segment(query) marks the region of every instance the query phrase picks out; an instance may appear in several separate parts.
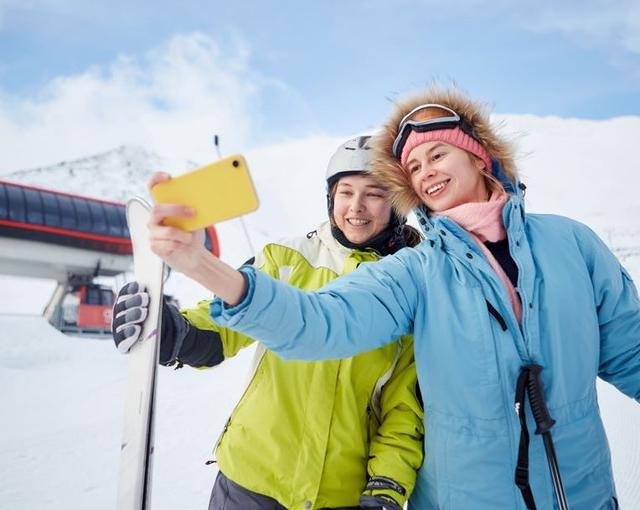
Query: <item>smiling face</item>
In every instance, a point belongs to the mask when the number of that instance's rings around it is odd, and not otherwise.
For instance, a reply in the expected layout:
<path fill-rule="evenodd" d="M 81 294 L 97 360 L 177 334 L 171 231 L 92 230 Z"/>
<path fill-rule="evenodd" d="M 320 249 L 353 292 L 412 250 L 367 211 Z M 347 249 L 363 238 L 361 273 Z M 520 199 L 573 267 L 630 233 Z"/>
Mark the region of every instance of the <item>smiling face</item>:
<path fill-rule="evenodd" d="M 336 225 L 350 242 L 356 244 L 362 244 L 372 239 L 385 229 L 390 222 L 391 214 L 391 207 L 387 201 L 387 193 L 372 177 L 364 175 L 352 175 L 340 178 L 335 185 L 333 203 L 333 219 Z"/>
<path fill-rule="evenodd" d="M 485 179 L 482 171 L 485 165 L 482 161 L 462 149 L 440 141 L 430 141 L 417 146 L 408 155 L 406 167 L 414 191 L 431 212 L 439 212 L 469 202 L 482 202 L 488 200 L 488 191 Z"/>

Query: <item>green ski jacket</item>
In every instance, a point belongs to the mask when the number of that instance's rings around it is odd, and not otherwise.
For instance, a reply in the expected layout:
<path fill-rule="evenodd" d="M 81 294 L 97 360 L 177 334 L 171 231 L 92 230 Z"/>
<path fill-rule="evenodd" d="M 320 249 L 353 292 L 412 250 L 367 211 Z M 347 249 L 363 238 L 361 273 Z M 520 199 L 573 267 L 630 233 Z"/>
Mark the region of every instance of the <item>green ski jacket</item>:
<path fill-rule="evenodd" d="M 412 491 L 423 456 L 423 411 L 419 400 L 412 337 L 404 337 L 388 345 L 347 359 L 318 362 L 284 361 L 258 343 L 252 374 L 247 387 L 230 417 L 214 449 L 220 469 L 230 479 L 248 489 L 272 497 L 291 510 L 304 510 L 357 506 L 361 494 L 390 496 L 402 507 Z M 253 263 L 260 271 L 305 290 L 314 290 L 356 268 L 360 263 L 377 261 L 381 256 L 374 251 L 358 251 L 343 247 L 332 237 L 329 223 L 325 223 L 309 236 L 266 245 Z M 231 357 L 255 342 L 251 338 L 214 324 L 209 314 L 210 301 L 202 301 L 196 308 L 182 310 L 182 314 L 197 328 L 216 331 L 220 335 L 225 358 Z"/>

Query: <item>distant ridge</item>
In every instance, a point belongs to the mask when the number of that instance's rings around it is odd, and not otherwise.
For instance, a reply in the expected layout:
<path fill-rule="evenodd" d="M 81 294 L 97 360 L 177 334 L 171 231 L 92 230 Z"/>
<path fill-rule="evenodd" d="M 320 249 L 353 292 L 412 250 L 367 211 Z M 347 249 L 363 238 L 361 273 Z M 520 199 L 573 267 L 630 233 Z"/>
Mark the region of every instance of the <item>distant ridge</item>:
<path fill-rule="evenodd" d="M 115 201 L 123 202 L 133 195 L 147 195 L 146 184 L 148 177 L 155 171 L 162 170 L 171 173 L 179 173 L 197 166 L 193 161 L 162 157 L 137 145 L 122 145 L 112 150 L 75 160 L 58 162 L 52 165 L 17 171 L 1 176 L 4 180 Z"/>

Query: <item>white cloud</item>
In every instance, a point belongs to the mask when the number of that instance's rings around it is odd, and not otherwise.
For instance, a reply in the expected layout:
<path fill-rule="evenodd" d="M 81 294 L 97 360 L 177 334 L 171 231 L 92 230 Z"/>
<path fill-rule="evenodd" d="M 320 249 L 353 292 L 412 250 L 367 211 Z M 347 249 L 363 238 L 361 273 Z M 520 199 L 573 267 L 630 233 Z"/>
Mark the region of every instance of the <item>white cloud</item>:
<path fill-rule="evenodd" d="M 25 98 L 0 92 L 0 137 L 3 141 L 3 150 L 0 159 L 0 173 L 41 165 L 108 150 L 123 143 L 138 144 L 163 154 L 205 161 L 213 157 L 211 140 L 214 132 L 222 136 L 226 150 L 246 144 L 251 122 L 258 115 L 253 103 L 265 81 L 250 70 L 250 49 L 240 45 L 230 50 L 222 51 L 215 41 L 202 34 L 174 35 L 169 41 L 140 57 L 122 56 L 110 65 L 93 67 L 78 75 L 59 77 L 47 84 L 35 98 Z"/>

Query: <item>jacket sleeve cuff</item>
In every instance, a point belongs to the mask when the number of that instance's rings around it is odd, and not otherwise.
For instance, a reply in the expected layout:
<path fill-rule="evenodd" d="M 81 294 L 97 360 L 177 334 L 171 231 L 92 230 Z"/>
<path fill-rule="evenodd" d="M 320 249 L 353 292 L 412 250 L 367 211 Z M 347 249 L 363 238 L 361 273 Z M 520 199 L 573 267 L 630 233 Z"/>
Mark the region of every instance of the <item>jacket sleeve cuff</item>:
<path fill-rule="evenodd" d="M 404 498 L 401 504 L 392 496 L 387 495 L 382 492 L 372 495 L 364 494 L 360 496 L 359 502 L 362 509 L 381 510 L 379 509 L 388 510 L 402 510 L 404 502 Z"/>
<path fill-rule="evenodd" d="M 396 503 L 398 507 L 402 507 L 408 498 L 407 492 L 405 488 L 394 480 L 393 479 L 381 476 L 375 476 L 370 478 L 362 495 L 363 497 L 378 498 Z"/>
<path fill-rule="evenodd" d="M 255 278 L 256 280 L 255 268 L 251 266 L 241 266 L 238 270 L 242 275 L 245 281 L 246 287 L 246 292 L 241 302 L 234 306 L 230 306 L 218 297 L 214 297 L 210 305 L 210 314 L 213 320 L 219 323 L 229 323 L 235 317 L 242 314 L 247 308 L 253 297 L 255 290 Z"/>

